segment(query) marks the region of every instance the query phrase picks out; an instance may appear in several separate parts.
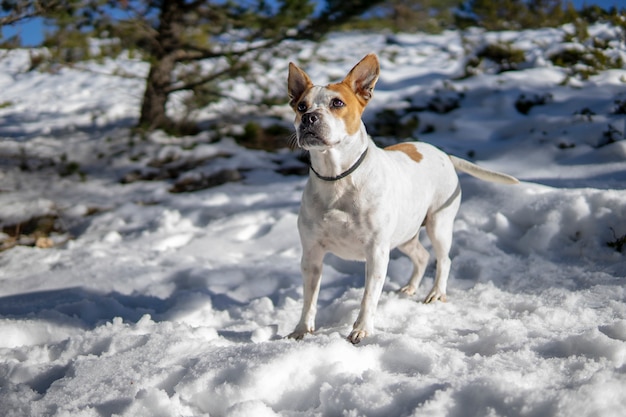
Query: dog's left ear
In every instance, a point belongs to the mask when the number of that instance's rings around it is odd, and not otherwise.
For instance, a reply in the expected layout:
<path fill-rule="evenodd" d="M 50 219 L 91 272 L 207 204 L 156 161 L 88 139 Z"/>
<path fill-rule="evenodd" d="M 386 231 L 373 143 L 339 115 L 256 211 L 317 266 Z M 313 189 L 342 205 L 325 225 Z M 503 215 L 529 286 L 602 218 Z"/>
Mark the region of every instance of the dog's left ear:
<path fill-rule="evenodd" d="M 363 104 L 366 104 L 372 97 L 374 87 L 379 77 L 380 67 L 378 59 L 376 55 L 372 53 L 364 57 L 348 74 L 342 82 L 345 83 L 352 89 L 357 96 L 363 100 Z"/>

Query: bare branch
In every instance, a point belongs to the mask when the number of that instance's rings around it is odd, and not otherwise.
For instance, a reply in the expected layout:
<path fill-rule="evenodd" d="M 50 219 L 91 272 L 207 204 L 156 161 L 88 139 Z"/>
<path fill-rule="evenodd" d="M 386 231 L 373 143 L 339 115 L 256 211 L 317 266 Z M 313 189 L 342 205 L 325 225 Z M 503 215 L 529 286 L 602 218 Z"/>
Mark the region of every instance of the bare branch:
<path fill-rule="evenodd" d="M 0 26 L 11 25 L 41 15 L 58 7 L 60 4 L 60 0 L 53 0 L 44 2 L 20 0 L 13 4 L 13 9 L 5 16 L 0 17 Z"/>
<path fill-rule="evenodd" d="M 173 54 L 176 62 L 185 62 L 222 57 L 226 56 L 231 57 L 239 57 L 249 53 L 265 49 L 277 45 L 285 39 L 279 38 L 264 41 L 254 45 L 249 46 L 243 49 L 237 50 L 229 50 L 207 49 L 192 45 L 186 45 L 184 48 L 174 52 Z"/>
<path fill-rule="evenodd" d="M 220 78 L 227 74 L 232 73 L 244 68 L 245 64 L 240 63 L 233 66 L 229 66 L 220 71 L 214 72 L 206 76 L 200 78 L 196 80 L 180 85 L 173 86 L 165 90 L 170 93 L 189 90 L 211 82 Z"/>

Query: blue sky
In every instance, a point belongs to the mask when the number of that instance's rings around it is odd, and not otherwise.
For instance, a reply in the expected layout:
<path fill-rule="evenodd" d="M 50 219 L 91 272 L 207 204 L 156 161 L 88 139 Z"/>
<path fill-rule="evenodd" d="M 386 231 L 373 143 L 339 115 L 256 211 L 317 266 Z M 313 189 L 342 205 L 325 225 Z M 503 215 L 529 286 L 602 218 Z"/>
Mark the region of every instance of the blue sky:
<path fill-rule="evenodd" d="M 13 35 L 17 32 L 21 34 L 24 45 L 31 46 L 41 43 L 44 35 L 44 28 L 41 19 L 32 19 L 20 25 L 6 27 L 2 28 L 3 38 L 9 37 Z M 604 8 L 617 7 L 624 7 L 623 0 L 572 0 L 572 2 L 577 8 L 585 4 L 598 4 Z"/>

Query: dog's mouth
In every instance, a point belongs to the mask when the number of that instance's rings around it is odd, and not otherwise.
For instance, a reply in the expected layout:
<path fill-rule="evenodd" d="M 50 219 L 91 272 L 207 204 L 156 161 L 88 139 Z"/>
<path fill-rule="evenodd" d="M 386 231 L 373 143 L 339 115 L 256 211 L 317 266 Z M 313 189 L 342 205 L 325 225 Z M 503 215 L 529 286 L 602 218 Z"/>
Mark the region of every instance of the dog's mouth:
<path fill-rule="evenodd" d="M 298 131 L 297 140 L 298 146 L 306 150 L 317 148 L 327 148 L 332 145 L 325 139 L 325 135 L 318 131 L 318 129 L 304 128 L 300 128 Z"/>
<path fill-rule="evenodd" d="M 324 148 L 324 149 L 330 147 L 325 140 L 311 133 L 309 133 L 304 135 L 299 138 L 299 144 L 302 149 L 307 150 L 319 149 Z"/>

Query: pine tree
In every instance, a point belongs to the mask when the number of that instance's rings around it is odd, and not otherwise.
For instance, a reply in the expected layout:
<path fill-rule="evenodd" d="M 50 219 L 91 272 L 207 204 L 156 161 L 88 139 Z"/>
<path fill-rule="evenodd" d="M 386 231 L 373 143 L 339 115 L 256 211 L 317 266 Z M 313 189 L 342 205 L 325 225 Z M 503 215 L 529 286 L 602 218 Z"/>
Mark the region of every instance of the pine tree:
<path fill-rule="evenodd" d="M 17 20 L 37 14 L 44 16 L 49 26 L 56 29 L 45 41 L 45 45 L 55 52 L 55 59 L 67 62 L 94 58 L 88 38 L 111 40 L 99 49 L 104 53 L 111 56 L 124 50 L 138 51 L 150 64 L 138 124 L 140 128 L 147 130 L 162 129 L 175 130 L 180 126 L 168 117 L 166 110 L 168 100 L 174 92 L 189 91 L 198 96 L 212 94 L 208 85 L 222 79 L 247 72 L 250 54 L 275 46 L 287 39 L 306 38 L 315 39 L 337 26 L 362 13 L 380 0 L 360 0 L 350 1 L 328 0 L 324 9 L 315 13 L 315 3 L 310 0 L 252 0 L 244 1 L 222 0 L 50 0 L 46 1 L 0 0 L 3 8 L 21 11 L 14 14 Z M 210 58 L 220 58 L 229 64 L 203 73 L 197 63 Z"/>

